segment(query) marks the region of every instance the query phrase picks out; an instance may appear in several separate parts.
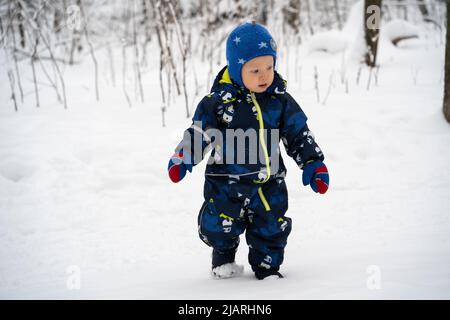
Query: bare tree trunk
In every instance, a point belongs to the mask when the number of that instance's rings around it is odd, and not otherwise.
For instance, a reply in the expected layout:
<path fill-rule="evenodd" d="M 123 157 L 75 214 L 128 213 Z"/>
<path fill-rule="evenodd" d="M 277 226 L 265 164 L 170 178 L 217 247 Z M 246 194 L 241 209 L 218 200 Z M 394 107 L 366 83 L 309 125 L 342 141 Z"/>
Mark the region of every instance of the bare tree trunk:
<path fill-rule="evenodd" d="M 170 44 L 168 24 L 167 17 L 167 13 L 163 9 L 161 3 L 154 3 L 154 0 L 152 0 L 152 4 L 155 10 L 158 10 L 160 16 L 156 18 L 159 19 L 160 24 L 160 28 L 164 37 L 165 42 L 163 42 L 164 46 L 165 54 L 165 60 L 164 58 L 165 64 L 170 63 L 173 78 L 175 82 L 178 96 L 181 94 L 180 86 L 178 80 L 175 63 L 174 64 L 173 58 L 174 58 Z M 165 0 L 163 1 L 169 1 Z"/>
<path fill-rule="evenodd" d="M 89 35 L 88 26 L 88 22 L 84 7 L 82 0 L 78 0 L 77 2 L 80 8 L 81 14 L 84 21 L 84 33 L 90 50 L 89 50 L 94 64 L 95 80 L 95 84 L 96 100 L 99 101 L 99 95 L 98 74 L 98 65 L 96 57 L 94 51 L 93 45 L 90 39 Z"/>
<path fill-rule="evenodd" d="M 289 2 L 287 6 L 283 8 L 283 13 L 284 19 L 287 23 L 294 31 L 297 35 L 298 34 L 300 27 L 300 0 L 289 0 Z"/>
<path fill-rule="evenodd" d="M 362 69 L 362 65 L 360 65 L 357 71 L 356 80 L 356 85 L 359 85 L 359 82 L 361 74 Z"/>
<path fill-rule="evenodd" d="M 54 11 L 53 30 L 56 33 L 54 34 L 59 34 L 61 30 L 62 20 L 63 22 L 64 15 L 62 11 L 60 8 L 55 6 Z"/>
<path fill-rule="evenodd" d="M 69 54 L 69 63 L 71 66 L 74 62 L 74 56 L 76 51 L 80 52 L 83 48 L 80 42 L 81 38 L 80 27 L 76 21 L 76 19 L 78 19 L 81 17 L 77 16 L 81 14 L 81 1 L 77 0 L 77 6 L 73 5 L 68 7 L 68 9 L 70 9 L 68 13 L 71 17 L 75 16 L 75 20 L 68 24 L 72 31 L 72 42 Z M 73 26 L 70 25 L 72 22 Z"/>
<path fill-rule="evenodd" d="M 342 27 L 342 19 L 340 13 L 339 7 L 338 5 L 338 1 L 336 0 L 334 0 L 334 10 L 336 15 L 336 19 L 338 24 L 338 28 L 341 29 Z"/>
<path fill-rule="evenodd" d="M 140 23 L 142 24 L 140 25 L 144 25 L 144 31 L 146 42 L 151 40 L 151 32 L 149 23 L 151 20 L 149 13 L 149 5 L 148 0 L 142 0 L 142 9 L 143 17 Z"/>
<path fill-rule="evenodd" d="M 316 64 L 314 67 L 314 78 L 316 94 L 317 102 L 320 103 L 319 85 L 318 76 L 318 72 Z"/>
<path fill-rule="evenodd" d="M 420 0 L 423 2 L 418 2 L 418 7 L 422 15 L 423 20 L 426 22 L 431 23 L 438 27 L 440 27 L 438 22 L 431 17 L 430 12 L 425 1 L 426 0 Z"/>
<path fill-rule="evenodd" d="M 257 4 L 257 14 L 256 21 L 261 24 L 266 25 L 267 25 L 268 15 L 268 0 L 263 0 L 256 2 Z"/>
<path fill-rule="evenodd" d="M 4 36 L 6 33 L 6 32 L 3 26 L 3 20 L 1 16 L 0 17 L 0 45 L 4 44 L 3 43 L 3 40 Z"/>
<path fill-rule="evenodd" d="M 136 6 L 134 5 L 132 9 L 132 16 L 133 34 L 134 56 L 135 60 L 134 63 L 135 69 L 135 73 L 137 78 L 136 80 L 139 91 L 141 102 L 144 103 L 144 94 L 143 90 L 142 81 L 141 71 L 139 63 L 139 51 L 137 37 L 137 32 L 136 11 Z"/>
<path fill-rule="evenodd" d="M 129 107 L 131 108 L 131 102 L 127 91 L 126 84 L 126 78 L 127 64 L 126 47 L 126 43 L 123 43 L 122 48 L 122 89 Z"/>
<path fill-rule="evenodd" d="M 418 2 L 418 6 L 421 13 L 425 21 L 428 18 L 429 14 L 429 13 L 426 3 L 422 0 L 422 2 Z"/>
<path fill-rule="evenodd" d="M 16 112 L 18 111 L 17 101 L 14 88 L 14 76 L 12 71 L 10 69 L 8 72 L 8 76 L 10 84 L 11 92 L 11 99 L 12 99 L 14 103 L 14 107 Z"/>
<path fill-rule="evenodd" d="M 160 84 L 162 100 L 161 112 L 162 118 L 162 126 L 165 127 L 165 121 L 166 103 L 165 92 L 164 88 L 163 75 L 163 55 L 161 51 L 160 56 Z"/>
<path fill-rule="evenodd" d="M 365 40 L 367 48 L 365 56 L 365 60 L 366 64 L 370 67 L 376 67 L 376 62 L 378 45 L 379 35 L 379 27 L 381 16 L 381 0 L 365 0 L 364 11 L 364 18 Z"/>
<path fill-rule="evenodd" d="M 10 22 L 12 38 L 13 43 L 12 54 L 14 62 L 16 74 L 17 76 L 17 82 L 19 90 L 21 101 L 23 104 L 23 99 L 24 97 L 21 78 L 19 70 L 17 55 L 16 51 L 17 51 L 15 32 L 15 30 L 13 26 L 14 24 L 12 8 L 10 3 L 8 6 L 8 13 Z M 22 31 L 23 29 L 23 24 L 21 24 L 22 26 Z M 22 13 L 21 16 L 22 18 Z M 15 94 L 14 97 L 15 99 Z"/>
<path fill-rule="evenodd" d="M 326 103 L 331 92 L 331 90 L 334 84 L 334 70 L 332 70 L 332 71 L 329 78 L 329 84 L 327 92 L 325 97 L 322 103 L 322 105 L 326 105 Z"/>
<path fill-rule="evenodd" d="M 150 25 L 151 20 L 150 13 L 150 5 L 148 1 L 149 0 L 142 0 L 143 19 L 140 23 L 144 25 L 144 31 L 145 39 L 143 44 L 142 45 L 142 59 L 141 63 L 143 66 L 147 66 L 147 46 L 148 44 L 151 40 L 151 35 L 152 33 Z"/>
<path fill-rule="evenodd" d="M 127 43 L 126 39 L 128 39 L 129 35 L 129 22 L 130 14 L 128 9 L 129 7 L 129 2 L 127 1 L 126 21 L 125 27 L 122 44 L 122 89 L 128 105 L 130 109 L 132 106 L 127 89 L 126 83 L 127 69 L 127 54 L 126 52 L 127 48 Z"/>
<path fill-rule="evenodd" d="M 367 92 L 370 88 L 371 82 L 373 70 L 373 67 L 370 67 L 369 69 L 369 73 L 368 80 L 366 88 Z"/>
<path fill-rule="evenodd" d="M 33 49 L 30 55 L 30 61 L 32 72 L 36 103 L 36 107 L 39 108 L 40 106 L 40 98 L 38 84 L 35 62 L 38 61 L 44 74 L 49 82 L 51 87 L 55 90 L 56 95 L 58 102 L 63 103 L 62 97 L 59 92 L 59 89 L 57 84 L 58 80 L 53 81 L 51 77 L 47 71 L 45 66 L 42 60 L 40 55 L 37 53 L 40 41 L 39 40 L 43 35 L 41 31 L 41 25 L 38 14 L 33 14 L 33 21 L 34 25 L 28 28 L 25 28 L 27 38 L 30 39 L 29 43 L 33 43 Z M 53 65 L 54 71 L 56 67 Z M 45 41 L 45 39 L 42 40 Z"/>
<path fill-rule="evenodd" d="M 65 82 L 60 69 L 59 69 L 57 61 L 55 57 L 51 46 L 48 40 L 44 35 L 43 32 L 39 26 L 29 14 L 26 10 L 23 10 L 23 14 L 26 21 L 30 29 L 37 31 L 35 36 L 42 40 L 42 42 L 49 53 L 51 62 L 57 71 L 59 78 L 61 83 L 63 96 L 64 108 L 67 109 L 67 101 L 65 87 Z M 23 0 L 17 0 L 22 4 L 24 3 Z"/>
<path fill-rule="evenodd" d="M 310 0 L 306 0 L 305 2 L 306 6 L 306 10 L 307 14 L 308 24 L 309 30 L 311 35 L 314 35 L 313 22 L 312 23 L 311 10 L 311 5 Z"/>
<path fill-rule="evenodd" d="M 39 92 L 37 83 L 37 79 L 35 67 L 35 62 L 37 55 L 37 50 L 39 43 L 39 36 L 36 30 L 34 33 L 35 37 L 34 46 L 33 52 L 31 56 L 31 62 L 33 78 L 35 92 L 36 102 L 36 107 L 39 108 L 40 106 Z M 38 22 L 38 17 L 36 14 L 35 18 L 35 22 L 38 28 L 40 28 L 39 21 Z"/>
<path fill-rule="evenodd" d="M 443 110 L 444 116 L 448 123 L 450 123 L 450 31 L 448 27 L 450 20 L 450 0 L 447 0 L 447 21 L 446 42 L 445 65 L 445 74 L 444 89 L 444 93 Z"/>
<path fill-rule="evenodd" d="M 161 93 L 162 103 L 161 108 L 162 122 L 162 126 L 165 127 L 165 113 L 167 108 L 166 105 L 166 96 L 164 86 L 163 73 L 166 57 L 165 46 L 163 42 L 163 33 L 161 29 L 162 27 L 160 21 L 157 21 L 157 4 L 156 5 L 155 0 L 150 0 L 150 4 L 152 5 L 153 11 L 153 20 L 156 21 L 155 29 L 158 42 L 160 49 L 160 55 L 159 76 Z"/>
<path fill-rule="evenodd" d="M 23 7 L 20 1 L 16 4 L 18 5 L 18 10 L 19 16 L 18 14 L 19 26 L 18 24 L 20 39 L 20 43 L 22 48 L 25 48 L 26 44 L 25 39 L 25 34 L 23 22 L 24 17 L 23 16 Z"/>
<path fill-rule="evenodd" d="M 403 14 L 403 18 L 404 20 L 408 20 L 408 4 L 404 2 L 407 2 L 403 0 L 399 0 L 397 1 L 404 3 L 398 7 L 402 10 Z"/>
<path fill-rule="evenodd" d="M 186 117 L 188 118 L 190 117 L 189 110 L 188 94 L 187 90 L 186 75 L 186 70 L 187 54 L 188 50 L 187 49 L 187 45 L 185 39 L 185 35 L 181 26 L 181 24 L 177 17 L 174 9 L 171 2 L 167 2 L 175 24 L 175 28 L 178 40 L 179 47 L 182 57 L 183 61 L 182 65 L 183 75 L 182 82 L 185 99 Z"/>
<path fill-rule="evenodd" d="M 57 78 L 54 82 L 52 79 L 46 69 L 43 62 L 42 61 L 38 55 L 37 58 L 40 64 L 42 70 L 47 79 L 50 83 L 51 85 L 54 89 L 56 93 L 58 102 L 62 103 L 62 99 L 59 93 L 59 90 L 57 84 Z"/>

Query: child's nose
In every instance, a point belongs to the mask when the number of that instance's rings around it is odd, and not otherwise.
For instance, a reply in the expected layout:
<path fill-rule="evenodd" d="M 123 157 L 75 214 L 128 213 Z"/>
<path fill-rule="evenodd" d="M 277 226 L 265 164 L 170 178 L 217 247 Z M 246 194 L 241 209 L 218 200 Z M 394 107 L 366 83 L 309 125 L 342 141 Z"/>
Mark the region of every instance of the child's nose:
<path fill-rule="evenodd" d="M 267 72 L 262 72 L 260 78 L 261 81 L 265 81 L 266 80 L 268 75 Z"/>

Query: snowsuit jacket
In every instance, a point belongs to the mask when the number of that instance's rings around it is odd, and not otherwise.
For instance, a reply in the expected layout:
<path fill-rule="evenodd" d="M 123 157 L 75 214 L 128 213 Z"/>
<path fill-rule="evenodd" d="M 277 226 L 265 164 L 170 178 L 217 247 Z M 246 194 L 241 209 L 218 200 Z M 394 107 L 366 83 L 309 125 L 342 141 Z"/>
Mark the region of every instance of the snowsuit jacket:
<path fill-rule="evenodd" d="M 257 183 L 265 183 L 271 176 L 278 177 L 285 177 L 286 171 L 279 149 L 279 140 L 282 140 L 288 155 L 294 159 L 298 166 L 302 169 L 307 162 L 325 159 L 323 153 L 315 141 L 312 133 L 307 126 L 307 117 L 298 104 L 290 94 L 286 92 L 286 81 L 275 71 L 274 81 L 264 93 L 254 93 L 233 83 L 229 76 L 227 68 L 225 66 L 218 74 L 211 89 L 211 93 L 204 97 L 198 105 L 192 120 L 192 125 L 184 133 L 184 138 L 176 148 L 177 152 L 183 151 L 184 161 L 190 161 L 195 167 L 214 144 L 205 172 L 205 176 L 236 176 L 240 179 L 252 180 Z M 237 143 L 233 143 L 234 137 L 227 139 L 226 129 L 243 130 L 254 129 L 255 137 L 259 147 L 257 155 L 249 153 L 255 153 L 247 144 L 245 147 L 245 161 L 236 161 L 240 155 L 236 153 Z M 223 141 L 215 138 L 219 132 L 223 135 Z M 234 151 L 234 157 L 226 157 L 230 150 Z M 258 161 L 251 161 L 252 156 L 256 156 Z M 278 164 L 273 167 L 274 161 Z"/>

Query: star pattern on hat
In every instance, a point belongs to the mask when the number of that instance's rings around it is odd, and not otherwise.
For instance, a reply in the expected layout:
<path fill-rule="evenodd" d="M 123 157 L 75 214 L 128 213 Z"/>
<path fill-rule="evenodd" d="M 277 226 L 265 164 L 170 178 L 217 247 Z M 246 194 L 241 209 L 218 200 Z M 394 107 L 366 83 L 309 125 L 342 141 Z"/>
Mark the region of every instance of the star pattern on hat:
<path fill-rule="evenodd" d="M 236 36 L 235 39 L 232 40 L 234 41 L 237 46 L 238 44 L 241 40 L 239 39 L 241 38 Z"/>
<path fill-rule="evenodd" d="M 266 48 L 267 48 L 267 43 L 266 42 L 262 42 L 257 45 L 259 45 L 259 49 Z"/>
<path fill-rule="evenodd" d="M 238 64 L 244 64 L 245 62 L 245 60 L 241 58 L 238 60 Z"/>

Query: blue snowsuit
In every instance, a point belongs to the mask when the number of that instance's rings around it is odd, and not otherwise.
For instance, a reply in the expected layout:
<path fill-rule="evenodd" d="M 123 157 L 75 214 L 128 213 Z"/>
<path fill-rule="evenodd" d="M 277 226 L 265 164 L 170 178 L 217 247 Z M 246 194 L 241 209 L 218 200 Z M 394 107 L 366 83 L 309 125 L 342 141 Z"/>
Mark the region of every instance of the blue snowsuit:
<path fill-rule="evenodd" d="M 254 272 L 270 272 L 278 270 L 283 261 L 284 251 L 291 228 L 291 219 L 285 216 L 288 206 L 288 195 L 284 179 L 286 171 L 279 149 L 279 140 L 282 140 L 288 155 L 292 157 L 301 169 L 309 161 L 324 160 L 323 155 L 307 125 L 307 117 L 297 103 L 286 91 L 286 83 L 276 71 L 272 86 L 262 93 L 254 93 L 231 82 L 226 66 L 218 74 L 211 89 L 211 93 L 202 99 L 194 113 L 192 126 L 185 131 L 183 141 L 177 146 L 176 151 L 183 152 L 184 158 L 195 166 L 202 159 L 216 139 L 209 134 L 213 129 L 227 137 L 221 141 L 217 141 L 211 153 L 205 173 L 204 200 L 198 218 L 198 229 L 201 240 L 213 248 L 213 267 L 225 263 L 234 261 L 235 253 L 239 243 L 239 237 L 246 229 L 246 240 L 249 247 L 249 262 Z M 227 154 L 236 150 L 236 146 L 225 133 L 226 129 L 243 130 L 254 129 L 259 151 L 260 161 L 250 161 L 252 154 L 245 154 L 245 161 L 235 161 L 238 155 L 230 158 Z M 194 157 L 194 145 L 201 149 Z M 250 148 L 245 144 L 245 153 L 251 153 Z"/>

